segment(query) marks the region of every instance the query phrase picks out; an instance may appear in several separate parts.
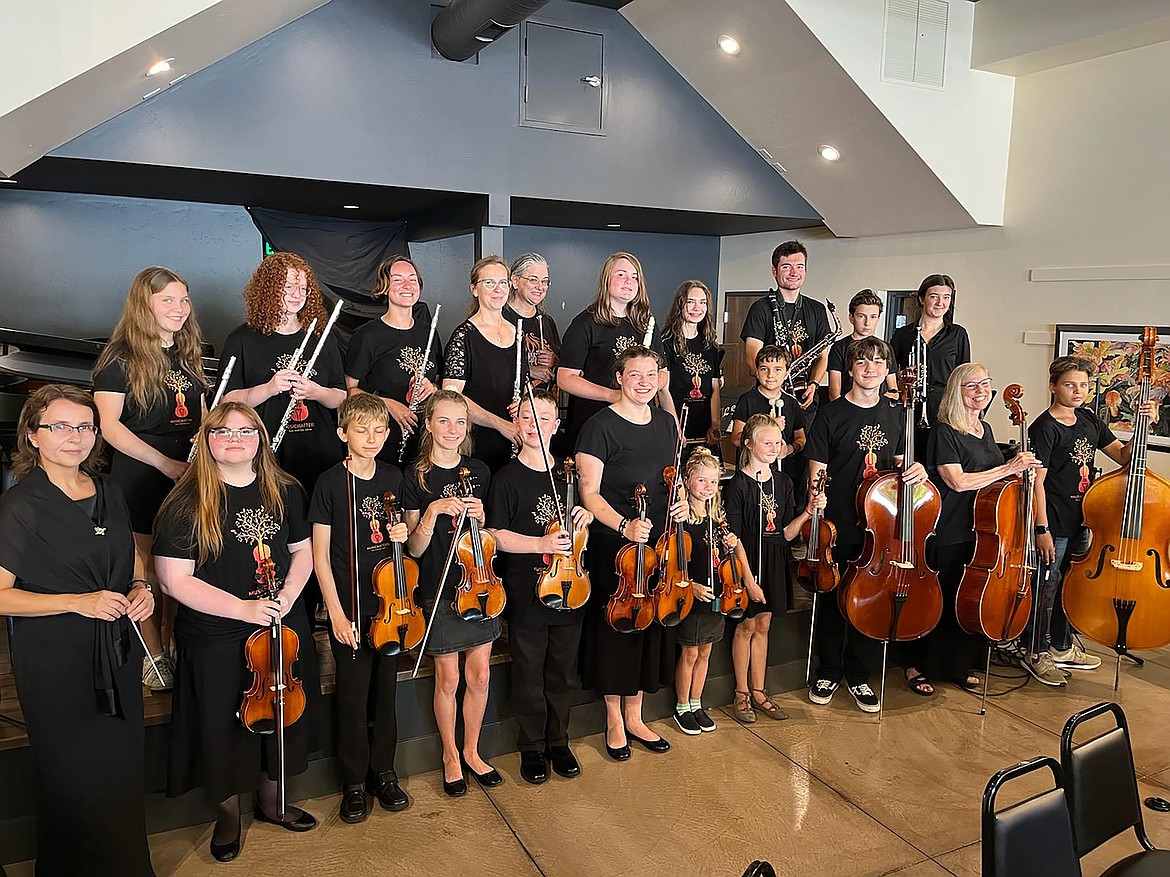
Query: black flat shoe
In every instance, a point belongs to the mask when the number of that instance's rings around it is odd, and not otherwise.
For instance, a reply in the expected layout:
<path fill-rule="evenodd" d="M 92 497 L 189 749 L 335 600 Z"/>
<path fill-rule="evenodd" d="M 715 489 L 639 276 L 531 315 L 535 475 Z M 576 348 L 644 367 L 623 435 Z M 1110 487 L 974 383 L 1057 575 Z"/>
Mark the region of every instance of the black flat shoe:
<path fill-rule="evenodd" d="M 609 757 L 615 761 L 622 762 L 629 760 L 631 756 L 631 750 L 628 743 L 618 748 L 610 747 L 607 742 L 604 746 Z"/>
<path fill-rule="evenodd" d="M 566 745 L 549 747 L 546 754 L 551 763 L 553 771 L 564 778 L 574 778 L 580 774 L 580 765 L 569 747 Z"/>
<path fill-rule="evenodd" d="M 235 838 L 231 842 L 224 844 L 216 844 L 213 839 L 210 844 L 210 852 L 212 856 L 217 862 L 224 863 L 232 861 L 237 858 L 240 852 L 242 833 L 237 821 L 237 833 Z"/>
<path fill-rule="evenodd" d="M 461 797 L 466 795 L 468 791 L 468 787 L 465 777 L 460 777 L 459 779 L 449 782 L 443 779 L 443 790 L 445 794 L 451 797 Z"/>
<path fill-rule="evenodd" d="M 254 818 L 258 821 L 278 826 L 293 832 L 306 832 L 315 828 L 318 823 L 316 819 L 306 811 L 300 809 L 300 815 L 293 819 L 287 817 L 283 820 L 272 819 L 264 813 L 261 807 L 257 806 L 254 811 Z"/>
<path fill-rule="evenodd" d="M 468 766 L 465 769 L 470 772 L 480 786 L 486 788 L 490 788 L 498 786 L 503 783 L 503 778 L 496 769 L 490 768 L 488 772 L 481 774 L 477 773 Z"/>
<path fill-rule="evenodd" d="M 664 753 L 670 750 L 671 746 L 669 742 L 664 738 L 659 738 L 655 740 L 647 740 L 639 737 L 626 730 L 627 739 L 637 742 L 649 751 L 657 753 Z"/>
<path fill-rule="evenodd" d="M 523 780 L 534 785 L 544 784 L 549 778 L 547 763 L 545 757 L 541 752 L 529 750 L 521 752 L 520 774 Z"/>
<path fill-rule="evenodd" d="M 402 811 L 409 806 L 409 797 L 401 788 L 395 771 L 389 770 L 378 774 L 371 782 L 370 790 L 377 798 L 381 807 L 392 812 Z"/>
<path fill-rule="evenodd" d="M 345 824 L 357 824 L 362 822 L 369 816 L 369 801 L 362 786 L 348 786 L 344 788 L 339 808 L 339 817 Z"/>

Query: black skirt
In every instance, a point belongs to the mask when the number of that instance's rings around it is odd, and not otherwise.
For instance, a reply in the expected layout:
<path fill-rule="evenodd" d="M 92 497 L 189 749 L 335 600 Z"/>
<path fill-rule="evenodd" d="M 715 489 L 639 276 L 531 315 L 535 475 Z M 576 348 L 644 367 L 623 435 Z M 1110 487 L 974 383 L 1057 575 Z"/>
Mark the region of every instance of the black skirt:
<path fill-rule="evenodd" d="M 202 786 L 209 801 L 216 804 L 235 794 L 256 791 L 262 770 L 273 781 L 279 777 L 276 734 L 259 735 L 246 730 L 237 716 L 244 691 L 252 684 L 252 674 L 246 670 L 243 639 L 195 639 L 179 635 L 175 688 L 173 696 L 167 794 L 173 797 Z M 315 641 L 311 635 L 303 604 L 300 600 L 284 621 L 297 632 L 300 643 L 294 672 L 300 679 L 306 695 L 306 710 L 298 721 L 285 729 L 285 778 L 303 773 L 308 767 L 308 753 L 317 747 L 315 708 L 321 699 Z"/>
<path fill-rule="evenodd" d="M 115 450 L 111 466 L 111 478 L 121 489 L 125 497 L 130 514 L 132 531 L 137 534 L 151 535 L 154 519 L 163 501 L 175 484 L 173 480 L 153 467 Z M 186 461 L 191 445 L 188 437 L 139 435 L 140 439 L 169 458 L 180 461 Z"/>
<path fill-rule="evenodd" d="M 136 646 L 125 664 L 115 672 L 115 681 L 125 718 L 107 717 L 98 711 L 94 688 L 95 620 L 72 615 L 15 619 L 12 662 L 16 684 L 27 724 L 37 795 L 37 877 L 73 877 L 84 874 L 100 877 L 154 877 L 147 844 L 144 807 L 144 740 L 140 653 Z"/>
<path fill-rule="evenodd" d="M 452 589 L 449 585 L 444 589 L 437 614 L 431 622 L 431 613 L 435 603 L 431 602 L 424 607 L 430 628 L 425 653 L 431 656 L 461 652 L 492 642 L 501 635 L 501 618 L 486 619 L 481 621 L 465 621 L 457 615 L 452 606 Z"/>
<path fill-rule="evenodd" d="M 762 556 L 761 573 L 756 575 L 756 581 L 765 595 L 765 602 L 761 603 L 751 600 L 743 618 L 751 618 L 763 613 L 780 613 L 788 611 L 789 578 L 791 574 L 790 553 L 787 543 L 783 538 L 765 538 L 761 550 Z M 749 560 L 754 568 L 756 559 L 750 556 Z"/>

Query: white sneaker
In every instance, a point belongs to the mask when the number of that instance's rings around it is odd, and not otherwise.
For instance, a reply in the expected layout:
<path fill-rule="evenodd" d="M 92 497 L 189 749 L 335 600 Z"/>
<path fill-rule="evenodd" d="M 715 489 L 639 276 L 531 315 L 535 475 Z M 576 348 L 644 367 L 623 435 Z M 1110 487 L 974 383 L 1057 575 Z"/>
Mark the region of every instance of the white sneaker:
<path fill-rule="evenodd" d="M 1067 683 L 1064 675 L 1054 662 L 1051 654 L 1047 651 L 1043 651 L 1038 654 L 1029 656 L 1021 659 L 1020 666 L 1036 679 L 1043 684 L 1055 687 L 1064 687 Z"/>
<path fill-rule="evenodd" d="M 1057 667 L 1075 670 L 1094 670 L 1101 666 L 1102 662 L 1100 658 L 1085 651 L 1075 640 L 1067 651 L 1050 650 L 1054 662 Z"/>
<path fill-rule="evenodd" d="M 174 679 L 175 665 L 173 660 L 165 654 L 155 658 L 153 665 L 148 657 L 143 658 L 142 684 L 153 692 L 162 692 L 171 690 L 174 686 Z"/>

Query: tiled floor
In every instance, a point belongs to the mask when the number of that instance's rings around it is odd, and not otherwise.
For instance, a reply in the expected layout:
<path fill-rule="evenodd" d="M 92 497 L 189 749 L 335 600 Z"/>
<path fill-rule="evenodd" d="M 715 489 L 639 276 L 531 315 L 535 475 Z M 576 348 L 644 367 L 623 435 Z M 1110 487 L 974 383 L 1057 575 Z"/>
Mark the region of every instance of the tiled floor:
<path fill-rule="evenodd" d="M 997 670 L 986 716 L 978 716 L 979 698 L 949 687 L 930 700 L 911 695 L 891 674 L 884 719 L 858 712 L 844 687 L 829 707 L 814 707 L 797 691 L 779 697 L 792 718 L 778 723 L 761 716 L 753 726 L 737 725 L 726 711 L 716 711 L 717 732 L 686 738 L 669 721 L 654 724 L 675 746 L 669 754 L 655 755 L 638 748 L 625 765 L 608 761 L 599 735 L 573 743 L 583 768 L 581 778 L 532 787 L 520 781 L 515 753 L 495 759 L 506 783 L 486 793 L 474 785 L 465 799 L 444 798 L 437 773 L 411 777 L 404 782 L 414 806 L 400 815 L 377 811 L 360 827 L 338 822 L 335 796 L 306 803 L 323 823 L 310 835 L 292 835 L 269 826 L 247 824 L 242 858 L 227 867 L 214 863 L 207 851 L 208 825 L 152 837 L 155 867 L 160 877 L 193 877 L 222 873 L 319 877 L 421 873 L 442 875 L 567 877 L 677 874 L 736 877 L 753 858 L 769 858 L 782 875 L 939 877 L 980 874 L 979 802 L 986 781 L 995 770 L 1036 754 L 1058 755 L 1059 732 L 1069 714 L 1089 704 L 1113 697 L 1111 664 L 1094 673 L 1078 673 L 1066 690 L 1052 690 L 1033 683 L 1021 689 L 1011 670 Z M 1162 651 L 1141 670 L 1125 665 L 1119 699 L 1130 719 L 1142 796 L 1170 794 L 1170 651 Z M 1084 859 L 1085 875 L 1094 875 L 1138 846 L 1122 837 Z M 1170 848 L 1170 816 L 1143 810 L 1154 843 Z M 31 877 L 30 863 L 10 867 L 11 877 Z"/>

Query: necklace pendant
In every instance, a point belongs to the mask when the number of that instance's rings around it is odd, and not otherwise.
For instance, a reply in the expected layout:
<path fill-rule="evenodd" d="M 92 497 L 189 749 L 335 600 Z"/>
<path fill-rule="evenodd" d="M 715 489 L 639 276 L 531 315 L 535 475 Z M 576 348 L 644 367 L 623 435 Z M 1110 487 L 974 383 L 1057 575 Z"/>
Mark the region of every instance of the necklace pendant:
<path fill-rule="evenodd" d="M 106 536 L 106 528 L 104 527 L 94 526 L 94 534 L 98 536 Z"/>

